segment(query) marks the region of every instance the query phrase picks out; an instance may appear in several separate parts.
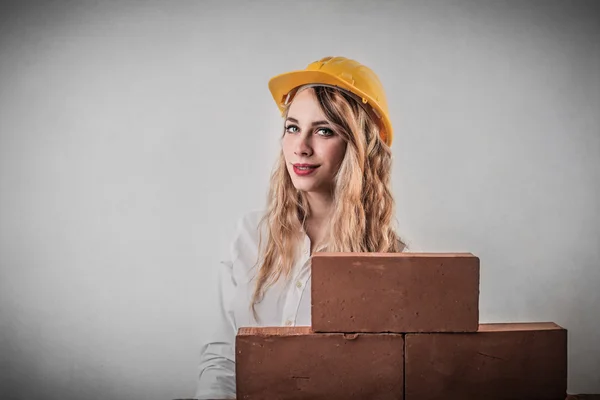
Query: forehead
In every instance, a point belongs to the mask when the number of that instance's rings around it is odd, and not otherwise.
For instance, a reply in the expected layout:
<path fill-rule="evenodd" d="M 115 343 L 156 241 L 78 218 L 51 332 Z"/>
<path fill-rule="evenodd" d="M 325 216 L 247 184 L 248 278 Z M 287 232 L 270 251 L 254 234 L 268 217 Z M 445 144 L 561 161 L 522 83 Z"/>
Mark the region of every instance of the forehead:
<path fill-rule="evenodd" d="M 300 121 L 321 120 L 326 119 L 324 114 L 322 111 L 313 89 L 309 88 L 301 91 L 295 95 L 289 108 L 288 116 L 296 119 Z"/>

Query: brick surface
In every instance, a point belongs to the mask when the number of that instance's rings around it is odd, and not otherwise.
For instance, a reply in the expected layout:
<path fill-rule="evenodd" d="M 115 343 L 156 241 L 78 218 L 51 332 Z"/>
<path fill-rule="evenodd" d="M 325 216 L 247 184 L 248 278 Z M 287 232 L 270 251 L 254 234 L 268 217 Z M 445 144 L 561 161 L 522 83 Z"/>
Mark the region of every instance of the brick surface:
<path fill-rule="evenodd" d="M 240 328 L 236 340 L 236 374 L 237 398 L 245 400 L 272 399 L 286 400 L 308 399 L 323 400 L 342 399 L 346 400 L 357 399 L 363 400 L 368 399 L 403 399 L 403 357 L 404 345 L 403 334 L 349 334 L 335 333 L 317 334 L 312 332 L 309 327 L 274 327 L 272 328 Z"/>
<path fill-rule="evenodd" d="M 557 400 L 566 398 L 567 380 L 567 331 L 554 323 L 516 323 L 512 324 L 481 324 L 478 333 L 453 333 L 409 334 L 405 335 L 405 400 L 416 400 L 443 399 L 448 400 L 489 399 Z"/>
<path fill-rule="evenodd" d="M 315 253 L 312 258 L 312 328 L 316 332 L 474 332 L 478 329 L 479 305 L 479 258 L 469 253 Z"/>

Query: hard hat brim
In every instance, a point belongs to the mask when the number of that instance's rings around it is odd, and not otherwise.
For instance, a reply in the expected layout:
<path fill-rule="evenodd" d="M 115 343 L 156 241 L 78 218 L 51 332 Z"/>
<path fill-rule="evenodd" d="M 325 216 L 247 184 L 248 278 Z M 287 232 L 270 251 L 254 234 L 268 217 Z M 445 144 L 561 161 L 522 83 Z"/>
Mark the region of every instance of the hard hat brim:
<path fill-rule="evenodd" d="M 355 94 L 361 98 L 364 104 L 368 104 L 375 110 L 379 117 L 380 121 L 377 121 L 384 130 L 382 138 L 386 144 L 391 145 L 392 139 L 392 131 L 391 122 L 387 119 L 385 111 L 381 109 L 377 101 L 358 89 L 348 82 L 336 76 L 323 71 L 305 70 L 299 70 L 285 73 L 275 76 L 269 80 L 268 86 L 273 98 L 279 109 L 283 113 L 285 109 L 286 102 L 288 94 L 294 89 L 300 86 L 311 84 L 322 84 L 336 86 Z"/>

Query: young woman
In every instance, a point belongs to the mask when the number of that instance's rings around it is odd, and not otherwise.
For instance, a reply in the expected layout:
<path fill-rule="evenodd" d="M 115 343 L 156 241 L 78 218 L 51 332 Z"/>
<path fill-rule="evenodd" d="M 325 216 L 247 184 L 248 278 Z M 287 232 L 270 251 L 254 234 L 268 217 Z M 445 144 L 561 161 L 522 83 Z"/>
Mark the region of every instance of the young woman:
<path fill-rule="evenodd" d="M 263 212 L 250 212 L 239 221 L 229 256 L 220 266 L 219 299 L 220 322 L 202 350 L 196 399 L 234 399 L 236 394 L 234 342 L 238 328 L 244 326 L 310 326 L 310 256 L 315 252 L 402 252 L 406 247 L 394 230 L 395 206 L 390 187 L 392 130 L 384 91 L 378 77 L 367 67 L 345 57 L 327 57 L 310 64 L 306 69 L 278 75 L 270 80 L 269 88 L 284 117 L 284 125 L 279 159 L 272 174 L 267 209 Z"/>

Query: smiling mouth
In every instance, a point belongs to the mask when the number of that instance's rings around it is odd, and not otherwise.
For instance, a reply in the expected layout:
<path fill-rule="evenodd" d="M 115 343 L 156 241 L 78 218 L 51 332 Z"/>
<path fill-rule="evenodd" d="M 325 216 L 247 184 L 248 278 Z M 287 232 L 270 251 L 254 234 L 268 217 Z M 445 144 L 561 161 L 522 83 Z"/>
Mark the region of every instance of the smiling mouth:
<path fill-rule="evenodd" d="M 315 172 L 318 168 L 319 166 L 294 165 L 293 164 L 293 169 L 296 175 L 301 176 L 305 176 L 310 175 Z"/>
<path fill-rule="evenodd" d="M 303 170 L 312 169 L 320 167 L 320 165 L 314 164 L 304 164 L 299 163 L 295 164 L 292 164 L 294 168 L 300 169 Z"/>

